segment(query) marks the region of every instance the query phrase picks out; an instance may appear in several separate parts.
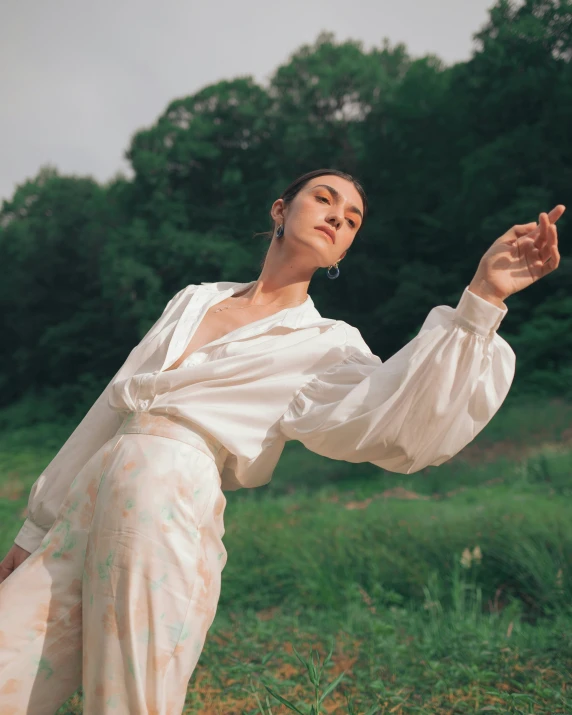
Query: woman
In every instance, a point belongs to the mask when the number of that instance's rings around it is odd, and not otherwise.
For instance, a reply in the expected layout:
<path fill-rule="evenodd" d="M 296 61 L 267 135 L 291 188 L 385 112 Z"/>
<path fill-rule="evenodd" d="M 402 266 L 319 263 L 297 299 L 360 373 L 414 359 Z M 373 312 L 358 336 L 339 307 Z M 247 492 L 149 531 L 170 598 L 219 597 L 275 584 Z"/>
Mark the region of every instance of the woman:
<path fill-rule="evenodd" d="M 455 308 L 440 305 L 430 311 L 418 335 L 385 363 L 372 353 L 356 328 L 344 322 L 321 317 L 306 290 L 315 271 L 324 266 L 332 278 L 365 219 L 367 204 L 363 189 L 350 175 L 326 168 L 299 177 L 272 206 L 273 236 L 259 279 L 246 283 L 227 282 L 191 284 L 176 294 L 33 487 L 29 498 L 28 516 L 2 566 L 4 580 L 0 588 L 0 713 L 51 714 L 83 683 L 84 713 L 176 713 L 182 710 L 188 684 L 216 611 L 226 554 L 222 541 L 225 491 L 267 484 L 287 440 L 296 439 L 316 453 L 347 462 L 370 462 L 391 471 L 408 474 L 450 459 L 481 431 L 501 405 L 513 380 L 515 357 L 511 348 L 496 332 L 507 310 L 503 300 L 555 269 L 560 264 L 555 223 L 565 209 L 560 205 L 534 223 L 512 227 L 488 249 Z"/>

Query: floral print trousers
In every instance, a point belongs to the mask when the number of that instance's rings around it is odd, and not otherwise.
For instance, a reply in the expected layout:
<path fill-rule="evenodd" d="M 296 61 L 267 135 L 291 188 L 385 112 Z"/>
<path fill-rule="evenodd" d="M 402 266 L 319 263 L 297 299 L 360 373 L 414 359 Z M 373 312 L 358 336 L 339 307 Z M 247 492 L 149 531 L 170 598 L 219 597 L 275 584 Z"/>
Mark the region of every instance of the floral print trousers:
<path fill-rule="evenodd" d="M 88 461 L 74 479 L 52 527 L 30 557 L 0 584 L 0 714 L 5 715 L 51 715 L 82 685 L 84 715 L 175 715 L 183 710 L 188 683 L 196 665 L 217 608 L 226 553 L 222 542 L 225 498 L 220 486 L 220 470 L 225 450 L 219 444 L 168 417 L 146 413 L 130 413 L 115 436 Z"/>

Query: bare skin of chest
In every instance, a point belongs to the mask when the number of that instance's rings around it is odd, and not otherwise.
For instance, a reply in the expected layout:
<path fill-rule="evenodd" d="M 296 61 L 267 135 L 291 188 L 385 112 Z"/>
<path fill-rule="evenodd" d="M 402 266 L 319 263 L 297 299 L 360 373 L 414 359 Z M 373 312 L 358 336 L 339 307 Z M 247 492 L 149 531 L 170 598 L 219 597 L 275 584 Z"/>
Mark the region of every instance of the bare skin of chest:
<path fill-rule="evenodd" d="M 256 307 L 236 310 L 232 308 L 218 312 L 214 311 L 227 305 L 233 305 L 234 300 L 230 298 L 222 301 L 211 307 L 205 314 L 182 355 L 166 371 L 174 370 L 180 366 L 192 353 L 206 345 L 245 325 L 272 314 L 277 311 L 265 310 L 260 307 Z"/>

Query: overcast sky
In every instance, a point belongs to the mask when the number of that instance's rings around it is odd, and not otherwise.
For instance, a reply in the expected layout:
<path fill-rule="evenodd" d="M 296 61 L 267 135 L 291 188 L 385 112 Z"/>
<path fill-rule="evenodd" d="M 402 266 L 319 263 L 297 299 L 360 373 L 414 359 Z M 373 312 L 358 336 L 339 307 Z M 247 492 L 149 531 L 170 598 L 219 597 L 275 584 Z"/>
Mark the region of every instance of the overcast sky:
<path fill-rule="evenodd" d="M 0 199 L 12 197 L 16 185 L 34 176 L 43 164 L 54 164 L 60 172 L 94 176 L 99 182 L 109 179 L 118 171 L 132 175 L 123 155 L 135 130 L 151 125 L 173 99 L 190 95 L 210 83 L 250 73 L 261 83 L 301 45 L 314 42 L 320 31 L 333 31 L 337 40 L 356 39 L 363 41 L 365 50 L 381 45 L 385 36 L 394 45 L 402 41 L 414 58 L 433 52 L 449 64 L 470 58 L 474 45 L 471 37 L 486 21 L 494 0 L 262 0 L 89 0 L 1 0 L 0 11 Z"/>

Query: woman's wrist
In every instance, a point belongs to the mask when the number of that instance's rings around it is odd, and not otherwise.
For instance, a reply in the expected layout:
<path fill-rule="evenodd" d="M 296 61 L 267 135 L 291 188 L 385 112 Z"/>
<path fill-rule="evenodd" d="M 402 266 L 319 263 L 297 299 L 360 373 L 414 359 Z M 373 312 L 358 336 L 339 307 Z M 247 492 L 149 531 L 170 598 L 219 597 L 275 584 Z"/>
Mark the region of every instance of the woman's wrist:
<path fill-rule="evenodd" d="M 508 308 L 504 302 L 507 296 L 500 297 L 484 280 L 480 279 L 474 278 L 468 286 L 469 291 L 500 308 L 504 310 Z"/>

